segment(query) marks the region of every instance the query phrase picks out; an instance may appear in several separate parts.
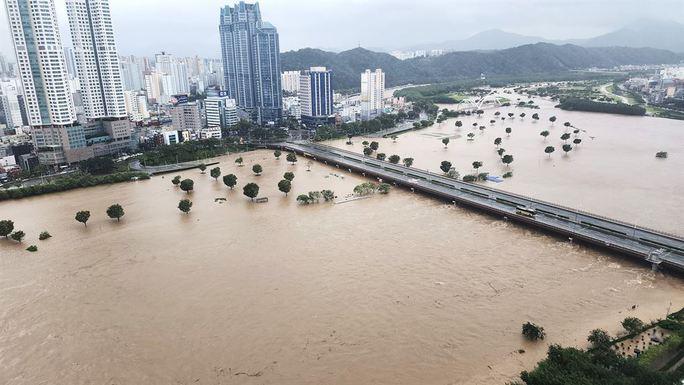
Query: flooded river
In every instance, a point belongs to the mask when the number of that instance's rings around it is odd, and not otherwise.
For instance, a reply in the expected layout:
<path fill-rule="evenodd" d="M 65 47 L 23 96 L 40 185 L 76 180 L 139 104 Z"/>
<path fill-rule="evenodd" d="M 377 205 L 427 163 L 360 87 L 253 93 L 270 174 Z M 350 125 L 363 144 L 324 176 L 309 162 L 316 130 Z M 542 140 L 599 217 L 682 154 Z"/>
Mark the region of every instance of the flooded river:
<path fill-rule="evenodd" d="M 548 342 L 583 346 L 588 330 L 602 326 L 615 333 L 620 320 L 629 314 L 647 320 L 665 316 L 666 311 L 684 306 L 684 286 L 681 279 L 651 271 L 644 266 L 416 194 L 397 189 L 386 195 L 340 204 L 296 205 L 296 194 L 330 188 L 342 197 L 364 179 L 317 163 L 308 173 L 303 159 L 294 167 L 266 151 L 245 154 L 246 167 L 235 167 L 233 155 L 221 159 L 222 173 L 234 172 L 240 177 L 235 192 L 194 169 L 181 174 L 196 181 L 192 213 L 183 216 L 175 206 L 187 195 L 171 185 L 172 175 L 143 181 L 79 190 L 0 204 L 0 218 L 10 218 L 29 235 L 22 246 L 0 239 L 0 383 L 5 384 L 423 384 L 502 384 L 543 357 Z M 520 325 L 528 319 L 545 327 L 549 338 L 543 343 L 529 344 L 520 337 Z M 255 180 L 270 203 L 256 205 L 242 195 L 241 186 Z M 297 173 L 292 193 L 287 198 L 275 187 L 285 170 Z M 127 212 L 121 223 L 105 219 L 106 206 L 120 202 Z M 73 220 L 76 210 L 89 209 L 93 215 L 87 228 Z M 262 176 L 251 176 L 251 164 L 259 162 L 265 170 Z M 36 238 L 45 229 L 54 237 L 42 242 Z M 522 165 L 515 165 L 517 180 L 525 180 Z M 23 249 L 37 243 L 39 252 L 31 254 Z M 559 168 L 567 163 L 558 157 L 553 161 Z M 228 198 L 226 203 L 215 202 L 215 198 Z M 403 136 L 398 146 L 409 145 Z M 447 152 L 459 153 L 456 145 Z"/>
<path fill-rule="evenodd" d="M 555 102 L 534 98 L 540 109 L 510 107 L 488 108 L 481 118 L 464 116 L 446 121 L 428 128 L 400 135 L 396 143 L 389 139 L 366 139 L 380 141 L 380 152 L 415 158 L 414 167 L 438 172 L 441 161 L 450 161 L 461 175 L 474 173 L 472 161 L 482 161 L 484 166 L 478 171 L 500 176 L 511 170 L 515 176 L 502 183 L 487 183 L 493 187 L 517 193 L 643 226 L 684 236 L 684 193 L 684 121 L 646 117 L 637 117 L 606 114 L 562 111 L 553 107 Z M 566 130 L 563 122 L 569 122 L 581 131 L 579 137 L 583 142 L 566 155 L 561 148 L 565 142 L 559 138 Z M 514 163 L 508 168 L 501 161 L 493 141 L 498 137 L 502 139 L 501 147 L 514 157 Z M 362 138 L 354 138 L 353 146 L 346 145 L 344 140 L 332 142 L 334 146 L 362 153 Z M 655 154 L 660 151 L 668 151 L 669 159 L 656 159 Z M 548 146 L 555 146 L 555 152 L 549 157 L 543 150 Z M 445 150 L 442 138 L 450 138 L 450 143 Z M 545 130 L 551 133 L 546 140 L 539 133 Z M 515 104 L 517 96 L 503 94 Z M 476 133 L 473 141 L 467 141 L 469 132 Z M 541 119 L 535 122 L 531 117 L 537 112 Z M 460 129 L 454 126 L 458 119 L 464 124 Z M 558 117 L 554 125 L 548 121 L 551 116 Z M 508 119 L 508 112 L 515 113 L 515 119 Z M 508 126 L 513 130 L 509 137 L 505 130 Z M 571 128 L 570 145 L 575 137 Z M 523 111 L 527 115 L 523 120 L 519 116 Z M 502 112 L 500 117 L 493 116 L 496 111 Z M 477 123 L 478 128 L 473 130 L 473 123 Z M 496 123 L 490 124 L 491 119 L 497 119 Z M 480 126 L 485 126 L 484 131 L 478 130 Z"/>

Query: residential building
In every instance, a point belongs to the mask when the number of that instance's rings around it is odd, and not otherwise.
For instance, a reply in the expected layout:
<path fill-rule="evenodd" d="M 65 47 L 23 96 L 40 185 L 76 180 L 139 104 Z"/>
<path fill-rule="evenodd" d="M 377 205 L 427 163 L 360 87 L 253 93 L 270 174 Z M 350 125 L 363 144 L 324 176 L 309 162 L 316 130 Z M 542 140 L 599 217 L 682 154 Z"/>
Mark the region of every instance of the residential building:
<path fill-rule="evenodd" d="M 19 96 L 21 95 L 21 88 L 18 79 L 11 79 L 0 79 L 0 123 L 4 124 L 9 128 L 14 128 L 21 127 L 23 123 Z"/>
<path fill-rule="evenodd" d="M 232 7 L 226 6 L 221 10 L 220 21 L 220 33 L 224 70 L 225 88 L 231 98 L 236 100 L 238 106 L 250 114 L 255 121 L 261 124 L 280 121 L 282 114 L 282 97 L 279 43 L 279 36 L 276 28 L 268 22 L 262 21 L 259 4 L 248 4 L 241 1 Z"/>
<path fill-rule="evenodd" d="M 385 74 L 381 69 L 376 69 L 375 71 L 367 70 L 361 74 L 361 91 L 360 95 L 362 119 L 371 119 L 383 113 L 384 108 Z"/>
<path fill-rule="evenodd" d="M 302 119 L 301 118 L 301 109 L 299 97 L 295 96 L 288 97 L 283 97 L 283 111 L 284 115 L 293 117 L 298 120 Z"/>
<path fill-rule="evenodd" d="M 148 106 L 146 94 L 142 91 L 124 91 L 124 95 L 126 110 L 128 115 L 132 120 L 137 122 L 145 120 L 150 118 L 150 114 L 148 110 Z"/>
<path fill-rule="evenodd" d="M 227 129 L 239 122 L 236 102 L 228 96 L 213 96 L 205 98 L 205 107 L 206 123 L 207 127 L 218 127 L 221 129 Z"/>
<path fill-rule="evenodd" d="M 282 73 L 281 78 L 282 87 L 283 91 L 290 93 L 298 93 L 300 86 L 300 78 L 301 74 L 300 71 L 286 71 Z"/>
<path fill-rule="evenodd" d="M 176 58 L 172 55 L 162 51 L 160 54 L 155 55 L 155 69 L 162 74 L 163 94 L 167 96 L 179 94 L 186 94 L 190 92 L 190 88 L 188 78 L 188 70 L 185 62 Z"/>
<path fill-rule="evenodd" d="M 134 56 L 126 56 L 120 58 L 121 71 L 124 89 L 130 91 L 137 91 L 145 88 L 144 69 L 144 63 L 138 58 Z"/>
<path fill-rule="evenodd" d="M 76 68 L 80 84 L 84 110 L 87 119 L 120 118 L 127 116 L 124 99 L 120 64 L 114 34 L 108 0 L 67 0 L 66 5 L 73 46 Z"/>
<path fill-rule="evenodd" d="M 186 130 L 195 133 L 203 128 L 199 105 L 195 102 L 189 103 L 181 103 L 171 107 L 169 112 L 171 117 L 174 129 L 178 131 L 182 131 Z"/>
<path fill-rule="evenodd" d="M 75 111 L 70 91 L 64 54 L 59 31 L 54 0 L 5 0 L 7 12 L 23 89 L 25 106 L 35 146 L 42 164 L 53 166 L 67 162 L 66 151 L 85 147 L 85 136 L 82 127 L 77 124 Z"/>
<path fill-rule="evenodd" d="M 149 103 L 161 103 L 162 93 L 162 73 L 155 71 L 147 71 L 144 76 L 144 80 L 146 93 Z"/>

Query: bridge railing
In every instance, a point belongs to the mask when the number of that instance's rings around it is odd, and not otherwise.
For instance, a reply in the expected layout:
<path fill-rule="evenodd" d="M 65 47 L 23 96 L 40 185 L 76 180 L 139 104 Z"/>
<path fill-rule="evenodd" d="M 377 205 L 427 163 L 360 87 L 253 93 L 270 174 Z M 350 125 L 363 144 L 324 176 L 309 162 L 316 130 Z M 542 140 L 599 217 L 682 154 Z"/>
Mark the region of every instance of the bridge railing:
<path fill-rule="evenodd" d="M 529 196 L 525 195 L 496 189 L 487 186 L 477 185 L 473 186 L 496 193 L 509 195 L 517 198 L 555 207 L 569 212 L 598 219 L 615 224 L 635 229 L 641 231 L 648 232 L 680 241 L 684 241 L 681 236 L 675 234 L 638 225 L 600 215 L 550 202 Z M 350 151 L 327 145 L 319 144 L 305 144 L 291 143 L 297 145 L 302 145 L 316 148 L 320 148 L 326 151 L 333 151 L 347 153 L 358 157 L 362 155 Z M 466 185 L 471 185 L 470 183 L 452 179 L 446 178 L 444 176 L 423 170 L 410 167 L 408 169 L 427 174 L 435 178 Z M 394 166 L 393 164 L 375 159 L 370 159 L 383 164 Z"/>

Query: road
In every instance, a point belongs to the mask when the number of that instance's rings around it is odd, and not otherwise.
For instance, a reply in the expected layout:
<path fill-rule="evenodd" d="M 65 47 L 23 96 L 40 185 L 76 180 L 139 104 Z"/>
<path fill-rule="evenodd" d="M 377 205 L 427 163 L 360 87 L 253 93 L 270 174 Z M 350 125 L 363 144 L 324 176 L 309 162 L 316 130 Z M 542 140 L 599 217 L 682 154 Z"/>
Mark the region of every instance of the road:
<path fill-rule="evenodd" d="M 429 172 L 381 161 L 348 151 L 326 146 L 314 144 L 289 142 L 268 145 L 269 148 L 280 148 L 346 169 L 363 173 L 366 176 L 374 176 L 386 182 L 408 187 L 414 190 L 440 197 L 456 204 L 461 204 L 516 221 L 580 241 L 586 242 L 652 263 L 656 267 L 662 265 L 684 272 L 684 240 L 680 236 L 642 227 L 532 198 L 495 189 L 479 184 L 467 183 Z M 521 210 L 535 210 L 533 216 Z"/>

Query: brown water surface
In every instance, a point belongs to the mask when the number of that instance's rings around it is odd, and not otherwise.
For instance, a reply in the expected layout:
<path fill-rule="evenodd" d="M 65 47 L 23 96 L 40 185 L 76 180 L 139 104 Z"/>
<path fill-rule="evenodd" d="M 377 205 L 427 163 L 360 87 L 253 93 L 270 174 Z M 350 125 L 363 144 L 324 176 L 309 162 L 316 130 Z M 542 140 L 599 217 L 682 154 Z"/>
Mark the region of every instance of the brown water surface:
<path fill-rule="evenodd" d="M 223 173 L 236 172 L 240 186 L 234 192 L 195 169 L 181 173 L 196 180 L 196 191 L 188 196 L 171 185 L 171 175 L 150 180 L 73 191 L 0 204 L 0 218 L 10 218 L 29 235 L 22 246 L 0 239 L 0 384 L 501 384 L 532 365 L 545 354 L 547 343 L 582 345 L 589 330 L 600 326 L 617 333 L 619 320 L 630 314 L 646 320 L 664 316 L 667 310 L 684 307 L 684 286 L 679 278 L 657 273 L 629 261 L 402 190 L 349 203 L 297 206 L 296 194 L 329 187 L 343 197 L 364 179 L 316 163 L 308 173 L 303 159 L 294 167 L 264 151 L 245 154 L 246 167 L 236 168 L 233 156 L 221 158 Z M 543 343 L 531 344 L 520 339 L 520 324 L 529 320 L 545 326 L 549 338 Z M 564 174 L 596 149 L 588 145 L 567 161 L 557 156 L 549 165 L 539 159 L 539 167 L 555 167 Z M 255 180 L 270 203 L 254 204 L 241 194 L 241 185 Z M 276 184 L 288 169 L 297 173 L 289 198 L 278 192 Z M 121 223 L 105 219 L 105 207 L 118 201 L 127 211 Z M 73 220 L 76 210 L 89 209 L 93 214 L 87 228 Z M 176 209 L 179 200 L 189 196 L 194 202 L 193 211 L 185 216 Z M 428 138 L 438 155 L 463 153 L 457 145 L 445 151 Z M 521 160 L 512 184 L 527 180 Z M 257 161 L 264 166 L 263 176 L 250 175 L 251 165 Z M 570 201 L 585 192 L 578 189 L 558 194 Z M 51 232 L 54 238 L 41 242 L 36 238 L 43 229 Z M 32 255 L 23 249 L 34 243 L 41 249 Z M 423 156 L 415 155 L 419 165 L 432 166 Z M 396 146 L 409 146 L 404 136 Z M 228 199 L 224 204 L 213 201 L 220 196 Z"/>

